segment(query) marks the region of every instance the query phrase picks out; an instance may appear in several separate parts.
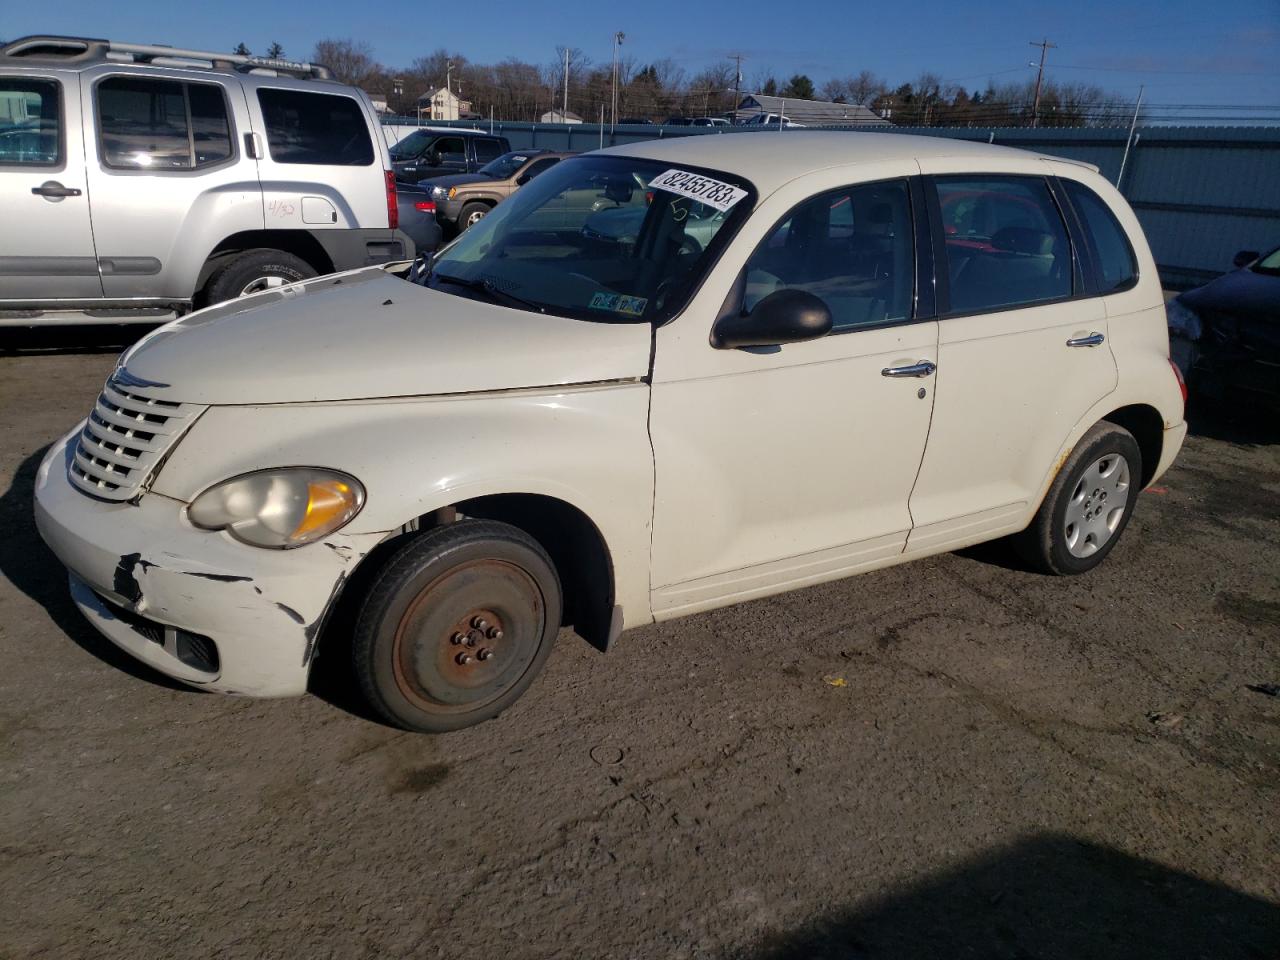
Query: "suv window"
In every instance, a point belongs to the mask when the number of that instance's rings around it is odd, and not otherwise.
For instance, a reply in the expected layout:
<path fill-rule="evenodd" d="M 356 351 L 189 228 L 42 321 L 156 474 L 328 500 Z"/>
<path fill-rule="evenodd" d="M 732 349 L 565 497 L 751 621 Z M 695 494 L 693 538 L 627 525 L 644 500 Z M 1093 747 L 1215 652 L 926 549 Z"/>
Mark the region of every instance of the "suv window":
<path fill-rule="evenodd" d="M 0 165 L 52 166 L 60 163 L 59 110 L 60 89 L 56 81 L 24 78 L 0 78 Z"/>
<path fill-rule="evenodd" d="M 1077 182 L 1065 180 L 1063 184 L 1072 204 L 1083 221 L 1101 276 L 1101 294 L 1114 292 L 1129 286 L 1137 277 L 1136 257 L 1123 229 L 1106 203 L 1089 188 Z"/>
<path fill-rule="evenodd" d="M 347 96 L 282 89 L 265 89 L 258 90 L 258 99 L 263 114 L 271 159 L 280 163 L 356 166 L 371 165 L 374 161 L 374 152 L 365 117 L 357 101 Z"/>
<path fill-rule="evenodd" d="M 132 77 L 113 77 L 102 80 L 97 89 L 99 128 L 103 162 L 111 168 L 161 170 L 200 168 L 227 160 L 234 155 L 225 98 L 218 85 Z"/>
<path fill-rule="evenodd" d="M 461 164 L 465 163 L 466 156 L 465 149 L 465 142 L 462 137 L 449 136 L 438 138 L 430 148 L 428 159 L 434 163 L 445 164 L 450 163 Z"/>
<path fill-rule="evenodd" d="M 502 145 L 497 140 L 486 138 L 475 138 L 474 143 L 476 161 L 483 164 L 495 159 L 503 153 Z"/>
<path fill-rule="evenodd" d="M 804 290 L 821 298 L 832 312 L 834 330 L 866 328 L 907 319 L 910 315 L 915 269 L 912 217 L 907 182 L 891 181 L 843 188 L 818 195 L 795 207 L 761 244 L 748 260 L 744 309 L 749 310 L 764 297 L 778 290 L 792 288 Z"/>
<path fill-rule="evenodd" d="M 523 174 L 529 181 L 541 174 L 545 172 L 559 162 L 560 158 L 544 158 L 529 165 Z"/>
<path fill-rule="evenodd" d="M 1063 299 L 1073 293 L 1073 259 L 1065 225 L 1044 179 L 1032 177 L 992 177 L 975 178 L 957 177 L 936 178 L 934 182 L 940 206 L 950 281 L 951 312 L 964 313 Z"/>

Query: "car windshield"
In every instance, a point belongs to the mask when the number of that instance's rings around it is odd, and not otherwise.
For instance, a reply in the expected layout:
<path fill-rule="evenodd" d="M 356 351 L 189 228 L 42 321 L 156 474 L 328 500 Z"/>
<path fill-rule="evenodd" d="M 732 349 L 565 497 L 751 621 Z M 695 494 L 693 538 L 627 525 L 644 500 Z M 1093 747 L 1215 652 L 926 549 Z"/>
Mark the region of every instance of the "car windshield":
<path fill-rule="evenodd" d="M 1252 268 L 1254 272 L 1272 275 L 1280 275 L 1280 248 L 1277 248 L 1259 260 Z"/>
<path fill-rule="evenodd" d="M 398 142 L 390 151 L 391 158 L 396 161 L 412 159 L 422 155 L 429 145 L 436 139 L 438 135 L 420 131 L 416 131 Z"/>
<path fill-rule="evenodd" d="M 681 309 L 753 205 L 755 194 L 750 184 L 733 175 L 634 158 L 594 155 L 563 161 L 503 202 L 436 257 L 425 283 L 446 292 L 483 297 L 508 306 L 602 322 L 663 322 Z"/>
<path fill-rule="evenodd" d="M 504 180 L 509 178 L 527 162 L 531 154 L 525 153 L 513 152 L 499 156 L 481 168 L 478 172 L 495 180 Z"/>

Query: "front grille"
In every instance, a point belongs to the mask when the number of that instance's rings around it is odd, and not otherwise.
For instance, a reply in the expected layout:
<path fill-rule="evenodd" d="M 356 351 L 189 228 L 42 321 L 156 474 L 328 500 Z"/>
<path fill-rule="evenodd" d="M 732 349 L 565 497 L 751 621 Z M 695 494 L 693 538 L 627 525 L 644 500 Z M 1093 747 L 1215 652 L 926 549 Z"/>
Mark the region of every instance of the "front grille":
<path fill-rule="evenodd" d="M 107 381 L 82 431 L 68 469 L 69 480 L 80 490 L 95 497 L 115 501 L 127 501 L 140 494 L 155 468 L 183 432 L 206 407 L 145 397 L 119 389 Z"/>

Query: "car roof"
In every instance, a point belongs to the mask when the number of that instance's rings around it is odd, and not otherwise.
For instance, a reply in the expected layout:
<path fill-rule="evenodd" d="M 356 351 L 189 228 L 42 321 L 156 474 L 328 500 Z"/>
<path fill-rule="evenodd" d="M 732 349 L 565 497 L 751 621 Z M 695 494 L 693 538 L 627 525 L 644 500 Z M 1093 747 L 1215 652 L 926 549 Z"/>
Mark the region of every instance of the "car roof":
<path fill-rule="evenodd" d="M 715 169 L 747 178 L 763 195 L 802 175 L 833 167 L 889 160 L 909 161 L 930 158 L 964 158 L 968 170 L 973 160 L 1000 158 L 1004 170 L 1010 160 L 1024 159 L 1028 172 L 1036 171 L 1043 155 L 1011 148 L 938 137 L 855 131 L 814 131 L 793 130 L 777 133 L 764 131 L 724 133 L 650 140 L 608 148 L 598 152 Z"/>

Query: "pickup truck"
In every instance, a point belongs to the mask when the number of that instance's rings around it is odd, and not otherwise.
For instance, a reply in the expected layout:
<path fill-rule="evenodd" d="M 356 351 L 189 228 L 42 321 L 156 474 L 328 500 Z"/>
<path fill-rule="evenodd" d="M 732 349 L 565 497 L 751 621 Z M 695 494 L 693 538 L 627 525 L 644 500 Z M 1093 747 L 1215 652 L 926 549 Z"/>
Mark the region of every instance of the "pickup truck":
<path fill-rule="evenodd" d="M 493 135 L 474 129 L 434 128 L 417 130 L 395 144 L 390 152 L 395 177 L 399 182 L 416 183 L 425 178 L 457 173 L 472 173 L 511 149 L 506 137 Z"/>

